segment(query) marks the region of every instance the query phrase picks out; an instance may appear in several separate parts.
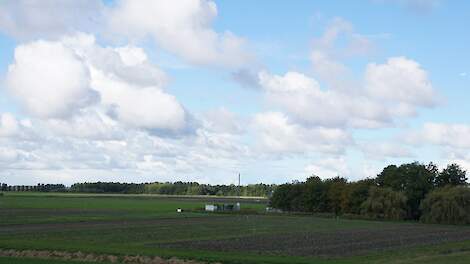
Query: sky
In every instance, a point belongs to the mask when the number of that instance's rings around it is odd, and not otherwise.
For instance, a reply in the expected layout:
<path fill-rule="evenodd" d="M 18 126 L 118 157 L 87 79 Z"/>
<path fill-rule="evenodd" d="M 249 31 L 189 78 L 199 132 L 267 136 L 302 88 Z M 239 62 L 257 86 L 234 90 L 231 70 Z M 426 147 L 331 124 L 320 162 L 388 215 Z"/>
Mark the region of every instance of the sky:
<path fill-rule="evenodd" d="M 188 181 L 216 184 L 236 184 L 240 172 L 243 183 L 285 183 L 315 175 L 325 178 L 340 176 L 352 181 L 375 176 L 385 165 L 411 162 L 434 163 L 442 167 L 454 162 L 470 170 L 470 33 L 470 2 L 438 0 L 289 1 L 129 0 L 0 0 L 0 182 L 11 184 L 64 183 L 99 181 L 141 182 Z"/>

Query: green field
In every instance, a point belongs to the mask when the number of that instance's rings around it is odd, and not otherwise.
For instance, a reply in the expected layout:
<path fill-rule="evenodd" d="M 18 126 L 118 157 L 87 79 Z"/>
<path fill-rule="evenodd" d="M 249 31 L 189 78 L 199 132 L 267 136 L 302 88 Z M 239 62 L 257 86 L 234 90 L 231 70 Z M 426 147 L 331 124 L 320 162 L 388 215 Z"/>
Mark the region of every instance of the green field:
<path fill-rule="evenodd" d="M 232 200 L 212 197 L 177 197 L 130 195 L 83 195 L 16 193 L 8 193 L 0 198 L 0 249 L 31 250 L 55 250 L 63 252 L 80 252 L 98 254 L 109 254 L 120 257 L 127 255 L 159 256 L 166 258 L 194 259 L 203 261 L 229 263 L 454 263 L 470 263 L 470 227 L 425 225 L 416 223 L 404 223 L 322 218 L 307 215 L 265 214 L 264 210 L 266 201 L 258 199 L 243 199 L 242 204 L 242 213 L 222 214 L 206 213 L 201 210 L 206 202 L 226 202 Z M 0 257 L 0 263 L 77 263 L 69 261 L 34 258 Z M 175 208 L 183 208 L 184 213 L 177 213 Z"/>

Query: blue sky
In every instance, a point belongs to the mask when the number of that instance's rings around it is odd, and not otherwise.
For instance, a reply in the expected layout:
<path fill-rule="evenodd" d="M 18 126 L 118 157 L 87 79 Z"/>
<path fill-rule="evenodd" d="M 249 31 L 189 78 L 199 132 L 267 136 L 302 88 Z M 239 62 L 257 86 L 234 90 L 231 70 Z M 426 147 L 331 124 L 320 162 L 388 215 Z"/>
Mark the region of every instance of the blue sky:
<path fill-rule="evenodd" d="M 228 1 L 184 0 L 172 3 L 168 1 L 91 0 L 83 1 L 4 1 L 0 5 L 0 180 L 11 184 L 62 183 L 69 184 L 82 181 L 196 181 L 208 183 L 235 183 L 240 171 L 245 183 L 279 183 L 304 179 L 313 174 L 326 178 L 338 175 L 354 180 L 373 176 L 388 164 L 418 161 L 426 163 L 433 161 L 442 167 L 454 161 L 470 169 L 470 121 L 469 90 L 470 76 L 469 29 L 470 5 L 467 1 L 424 0 L 316 1 Z"/>

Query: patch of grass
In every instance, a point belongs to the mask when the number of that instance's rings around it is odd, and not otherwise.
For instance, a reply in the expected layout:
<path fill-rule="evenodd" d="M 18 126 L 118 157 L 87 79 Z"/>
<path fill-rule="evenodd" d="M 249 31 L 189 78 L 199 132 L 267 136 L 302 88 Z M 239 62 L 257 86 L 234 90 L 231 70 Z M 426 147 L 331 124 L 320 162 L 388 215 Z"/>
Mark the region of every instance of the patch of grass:
<path fill-rule="evenodd" d="M 9 193 L 0 199 L 0 225 L 5 224 L 13 224 L 67 222 L 80 221 L 101 221 L 132 219 L 145 219 L 161 217 L 173 217 L 188 216 L 188 214 L 180 214 L 176 213 L 176 208 L 181 208 L 185 211 L 201 210 L 204 206 L 206 202 L 199 199 L 187 199 L 173 197 L 122 195 L 109 196 L 91 195 L 58 194 L 54 193 L 50 195 L 39 193 Z M 242 203 L 242 208 L 263 212 L 265 204 L 258 202 L 249 202 L 252 200 Z M 189 214 L 194 218 L 201 214 Z"/>
<path fill-rule="evenodd" d="M 370 253 L 364 256 L 349 257 L 348 260 L 352 263 L 394 264 L 430 263 L 434 264 L 443 263 L 470 263 L 470 240 L 467 241 L 446 243 L 436 245 L 412 247 L 398 250 Z"/>

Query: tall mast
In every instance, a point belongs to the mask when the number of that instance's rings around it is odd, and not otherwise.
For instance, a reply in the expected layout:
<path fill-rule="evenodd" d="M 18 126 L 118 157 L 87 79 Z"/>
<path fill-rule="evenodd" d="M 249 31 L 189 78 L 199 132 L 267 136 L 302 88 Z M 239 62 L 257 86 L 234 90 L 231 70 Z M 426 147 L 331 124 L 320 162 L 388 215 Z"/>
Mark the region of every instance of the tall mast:
<path fill-rule="evenodd" d="M 238 177 L 238 196 L 241 197 L 241 184 L 240 186 L 241 180 L 241 176 L 239 172 Z"/>

